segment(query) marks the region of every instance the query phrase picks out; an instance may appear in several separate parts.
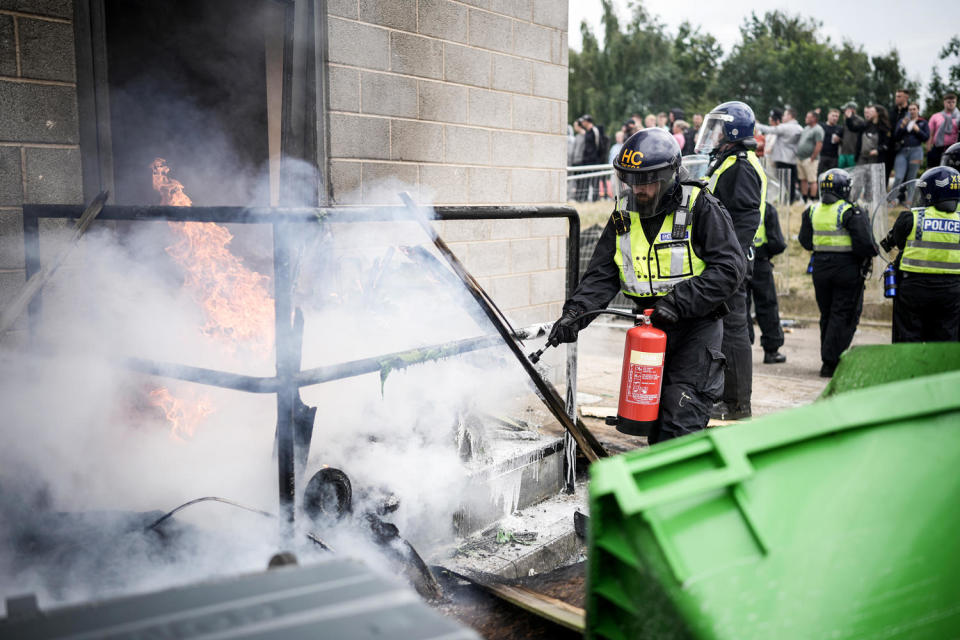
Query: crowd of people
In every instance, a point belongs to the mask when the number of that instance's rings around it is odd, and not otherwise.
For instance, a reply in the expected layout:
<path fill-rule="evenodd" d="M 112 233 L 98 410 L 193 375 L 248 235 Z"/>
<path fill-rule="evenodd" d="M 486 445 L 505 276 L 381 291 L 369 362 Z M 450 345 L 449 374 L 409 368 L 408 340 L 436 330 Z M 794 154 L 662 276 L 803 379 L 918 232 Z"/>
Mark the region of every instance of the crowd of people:
<path fill-rule="evenodd" d="M 817 200 L 818 176 L 833 168 L 843 169 L 870 164 L 883 164 L 889 191 L 895 192 L 892 201 L 909 205 L 914 199 L 915 186 L 912 182 L 926 168 L 938 166 L 945 150 L 960 140 L 960 111 L 955 93 L 945 94 L 941 109 L 925 118 L 908 89 L 899 89 L 890 108 L 876 103 L 865 105 L 861 111 L 857 103 L 851 100 L 840 107 L 828 109 L 825 118 L 820 107 L 805 112 L 803 126 L 799 121 L 799 112 L 791 106 L 773 109 L 767 115 L 767 124 L 757 123 L 755 135 L 757 142 L 756 154 L 776 170 L 783 169 L 790 173 L 790 202 Z M 656 114 L 632 114 L 615 133 L 605 148 L 603 127 L 595 125 L 591 116 L 583 115 L 568 129 L 568 166 L 611 164 L 623 142 L 641 128 L 661 128 L 674 136 L 684 155 L 691 155 L 703 121 L 703 114 L 694 114 L 688 122 L 683 109 L 676 108 Z M 600 175 L 572 181 L 570 198 L 581 201 L 614 197 L 609 180 Z M 905 190 L 896 191 L 906 183 Z"/>
<path fill-rule="evenodd" d="M 680 110 L 646 117 L 640 129 L 637 115 L 624 122 L 607 154 L 616 176 L 614 194 L 608 186 L 577 188 L 579 199 L 612 196 L 616 203 L 578 287 L 567 301 L 547 340 L 553 345 L 571 341 L 619 291 L 633 301 L 638 323 L 644 317 L 667 333 L 658 418 L 646 424 L 617 415 L 617 429 L 658 442 L 703 429 L 711 417 L 731 421 L 751 416 L 753 331 L 749 306 L 755 305 L 766 365 L 786 361 L 770 259 L 787 248 L 774 208 L 767 198 L 768 177 L 760 153 L 797 183 L 792 195 L 810 202 L 802 214 L 798 241 L 812 253 L 811 265 L 816 301 L 820 311 L 820 376 L 831 378 L 859 323 L 868 266 L 880 250 L 899 250 L 890 267 L 894 274 L 893 342 L 960 341 L 960 118 L 954 93 L 944 97 L 944 109 L 925 120 L 906 91 L 897 91 L 892 127 L 888 110 L 878 105 L 867 105 L 861 118 L 854 103 L 830 111 L 821 126 L 819 111 L 806 111 L 802 128 L 792 107 L 771 110 L 767 124 L 758 123 L 751 107 L 737 100 L 720 104 L 688 127 Z M 913 180 L 926 161 L 928 167 L 916 182 L 923 205 L 904 210 L 885 239 L 874 238 L 869 217 L 852 196 L 850 167 L 882 163 L 897 186 Z M 690 151 L 707 159 L 704 175 L 691 175 L 681 158 Z M 589 147 L 594 155 L 581 163 L 599 164 L 607 137 L 597 130 Z M 588 115 L 580 119 L 587 135 L 598 129 Z"/>

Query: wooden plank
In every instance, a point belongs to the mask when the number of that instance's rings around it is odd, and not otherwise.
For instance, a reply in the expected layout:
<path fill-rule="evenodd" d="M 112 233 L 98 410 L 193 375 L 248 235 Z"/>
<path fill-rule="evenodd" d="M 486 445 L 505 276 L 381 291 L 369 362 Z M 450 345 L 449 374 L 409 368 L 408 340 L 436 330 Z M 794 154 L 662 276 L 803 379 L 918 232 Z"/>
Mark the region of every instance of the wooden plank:
<path fill-rule="evenodd" d="M 478 577 L 465 575 L 449 569 L 443 568 L 442 570 L 479 587 L 507 602 L 554 623 L 581 633 L 585 633 L 585 611 L 558 599 L 537 592 L 519 585 L 509 585 L 493 582 L 484 581 Z"/>

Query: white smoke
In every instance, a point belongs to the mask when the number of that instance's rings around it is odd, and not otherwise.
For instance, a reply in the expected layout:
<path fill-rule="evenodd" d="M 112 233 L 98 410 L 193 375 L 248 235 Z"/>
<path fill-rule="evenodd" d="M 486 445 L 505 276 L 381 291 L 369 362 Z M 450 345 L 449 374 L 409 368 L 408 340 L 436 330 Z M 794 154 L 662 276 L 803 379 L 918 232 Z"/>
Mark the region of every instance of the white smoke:
<path fill-rule="evenodd" d="M 324 557 L 301 538 L 280 540 L 277 520 L 213 502 L 187 508 L 160 528 L 166 538 L 144 529 L 164 512 L 197 497 L 218 496 L 270 513 L 278 512 L 277 466 L 273 453 L 276 418 L 275 395 L 234 391 L 137 374 L 121 366 L 122 358 L 132 357 L 260 376 L 273 376 L 275 356 L 228 348 L 200 332 L 204 319 L 194 299 L 181 287 L 183 275 L 162 250 L 172 242 L 166 222 L 95 225 L 46 290 L 43 322 L 38 328 L 40 353 L 8 349 L 0 353 L 0 597 L 37 592 L 43 605 L 101 598 L 264 568 L 272 552 L 293 547 L 308 562 Z M 521 368 L 502 345 L 451 358 L 390 370 L 384 379 L 373 373 L 303 388 L 302 399 L 317 410 L 309 462 L 297 492 L 321 465 L 339 467 L 353 480 L 357 519 L 376 505 L 362 498 L 364 488 L 394 493 L 400 508 L 388 518 L 414 545 L 450 542 L 470 470 L 458 454 L 456 432 L 464 412 L 514 416 L 530 398 Z M 496 333 L 415 222 L 361 223 L 316 222 L 298 230 L 296 304 L 304 313 L 303 370 Z M 147 398 L 160 385 L 189 400 L 206 399 L 213 408 L 190 437 L 174 438 L 166 418 Z M 244 234 L 240 249 L 248 262 L 270 275 L 271 227 L 230 225 Z M 341 526 L 321 532 L 338 552 L 369 558 L 376 547 L 364 536 Z M 57 250 L 57 239 L 44 237 L 45 246 Z M 388 185 L 394 195 L 403 185 Z"/>

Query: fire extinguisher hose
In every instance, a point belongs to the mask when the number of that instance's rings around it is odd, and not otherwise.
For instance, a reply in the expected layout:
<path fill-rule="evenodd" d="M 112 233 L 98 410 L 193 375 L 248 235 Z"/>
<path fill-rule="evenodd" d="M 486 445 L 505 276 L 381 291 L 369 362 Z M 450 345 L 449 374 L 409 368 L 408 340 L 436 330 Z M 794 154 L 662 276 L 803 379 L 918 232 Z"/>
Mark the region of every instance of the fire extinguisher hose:
<path fill-rule="evenodd" d="M 599 309 L 585 312 L 578 315 L 574 319 L 578 321 L 598 315 L 603 314 L 615 315 L 631 319 L 636 323 L 645 323 L 649 324 L 649 317 L 645 314 L 638 314 L 616 309 Z M 554 340 L 548 342 L 540 349 L 528 355 L 528 357 L 532 363 L 536 364 L 542 356 L 545 351 L 551 346 L 555 347 L 559 345 L 559 341 Z"/>

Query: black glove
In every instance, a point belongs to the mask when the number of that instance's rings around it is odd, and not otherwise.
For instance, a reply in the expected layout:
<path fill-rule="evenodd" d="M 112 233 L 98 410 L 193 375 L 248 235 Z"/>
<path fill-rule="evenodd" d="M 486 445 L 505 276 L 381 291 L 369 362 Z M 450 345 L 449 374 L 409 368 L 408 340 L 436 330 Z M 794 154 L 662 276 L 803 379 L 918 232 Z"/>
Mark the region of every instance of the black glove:
<path fill-rule="evenodd" d="M 579 324 L 577 317 L 580 311 L 574 308 L 565 309 L 561 317 L 555 322 L 549 335 L 547 343 L 552 346 L 556 346 L 562 343 L 576 342 L 579 329 Z"/>
<path fill-rule="evenodd" d="M 653 325 L 660 327 L 670 327 L 676 324 L 679 320 L 679 316 L 675 306 L 668 298 L 663 298 L 655 304 L 654 309 L 651 315 L 651 321 Z"/>

